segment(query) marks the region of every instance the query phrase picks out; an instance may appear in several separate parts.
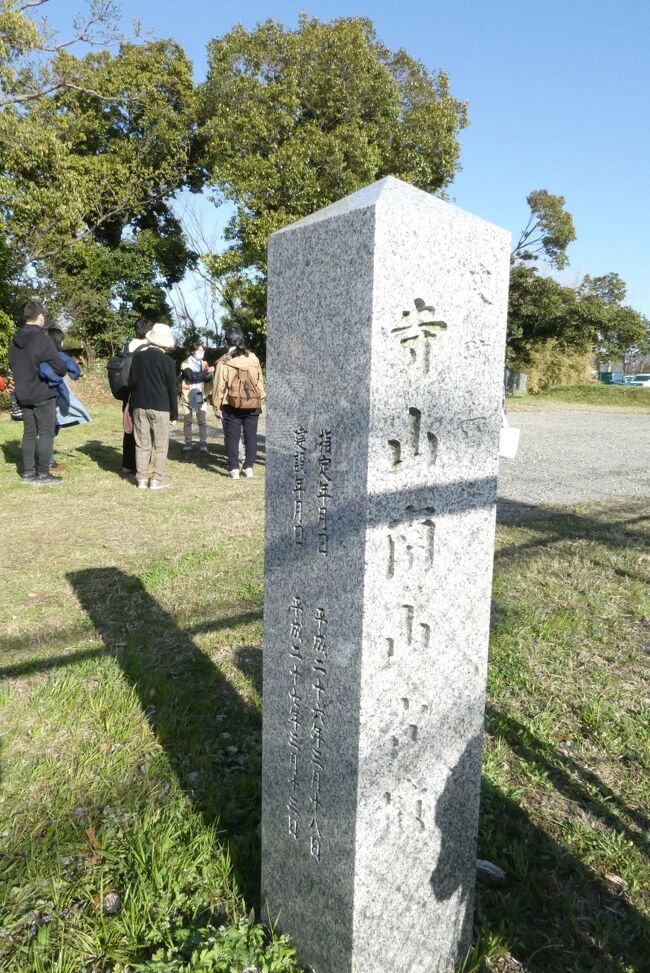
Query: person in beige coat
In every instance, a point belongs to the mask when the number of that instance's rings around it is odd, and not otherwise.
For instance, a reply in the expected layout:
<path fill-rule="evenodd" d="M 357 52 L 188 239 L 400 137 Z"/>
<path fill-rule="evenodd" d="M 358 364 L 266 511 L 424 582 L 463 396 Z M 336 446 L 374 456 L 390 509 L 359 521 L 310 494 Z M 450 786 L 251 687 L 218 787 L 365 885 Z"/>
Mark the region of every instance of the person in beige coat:
<path fill-rule="evenodd" d="M 218 360 L 214 380 L 212 401 L 215 413 L 222 421 L 230 479 L 240 479 L 239 444 L 243 431 L 245 454 L 241 476 L 248 478 L 253 476 L 253 469 L 257 453 L 257 430 L 259 417 L 266 396 L 261 365 L 256 355 L 247 349 L 242 330 L 233 326 L 226 331 L 224 340 L 229 351 Z"/>

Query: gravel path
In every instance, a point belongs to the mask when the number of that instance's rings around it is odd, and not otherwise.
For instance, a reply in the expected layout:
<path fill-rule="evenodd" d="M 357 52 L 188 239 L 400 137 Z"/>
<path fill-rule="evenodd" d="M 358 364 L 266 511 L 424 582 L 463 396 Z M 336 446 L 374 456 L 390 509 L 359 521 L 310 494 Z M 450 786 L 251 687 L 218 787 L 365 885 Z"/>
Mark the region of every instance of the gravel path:
<path fill-rule="evenodd" d="M 560 504 L 628 496 L 650 496 L 650 414 L 624 411 L 608 411 L 599 409 L 579 410 L 518 411 L 510 406 L 508 413 L 509 425 L 521 428 L 520 445 L 516 460 L 501 459 L 498 492 L 500 499 L 533 504 L 541 503 Z"/>
<path fill-rule="evenodd" d="M 515 460 L 501 459 L 498 492 L 500 501 L 514 501 L 525 504 L 564 504 L 626 496 L 650 496 L 650 413 L 574 407 L 519 411 L 511 406 L 508 411 L 509 423 L 521 429 L 519 450 Z M 209 442 L 223 441 L 220 425 L 209 424 Z M 260 460 L 263 460 L 265 421 L 263 416 L 260 425 Z M 171 436 L 182 443 L 182 425 L 180 422 Z"/>

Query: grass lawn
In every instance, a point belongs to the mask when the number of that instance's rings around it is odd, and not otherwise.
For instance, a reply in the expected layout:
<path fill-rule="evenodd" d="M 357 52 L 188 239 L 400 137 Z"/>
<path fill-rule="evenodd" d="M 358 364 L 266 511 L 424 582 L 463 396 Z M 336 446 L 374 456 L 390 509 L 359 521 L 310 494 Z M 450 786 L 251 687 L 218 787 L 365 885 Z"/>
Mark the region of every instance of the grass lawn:
<path fill-rule="evenodd" d="M 258 908 L 261 689 L 262 538 L 263 476 L 246 482 L 226 479 L 221 445 L 187 457 L 173 443 L 169 469 L 174 488 L 154 494 L 119 478 L 120 406 L 103 402 L 93 407 L 94 424 L 60 433 L 60 460 L 68 465 L 65 486 L 56 490 L 21 486 L 15 471 L 21 426 L 0 415 L 2 582 L 0 590 L 0 969 L 20 973 L 288 971 L 297 969 L 289 943 L 266 935 L 249 912 Z M 566 971 L 570 973 L 643 973 L 650 953 L 650 870 L 647 857 L 650 700 L 648 696 L 650 525 L 647 501 L 622 501 L 570 511 L 510 509 L 498 530 L 482 811 L 479 853 L 508 871 L 506 888 L 478 890 L 475 945 L 464 971 Z"/>
<path fill-rule="evenodd" d="M 650 388 L 632 388 L 624 386 L 608 385 L 597 382 L 587 384 L 567 386 L 556 386 L 542 393 L 520 397 L 513 397 L 508 400 L 509 407 L 515 411 L 521 408 L 542 408 L 572 406 L 597 406 L 603 408 L 627 408 L 645 412 L 650 410 Z"/>

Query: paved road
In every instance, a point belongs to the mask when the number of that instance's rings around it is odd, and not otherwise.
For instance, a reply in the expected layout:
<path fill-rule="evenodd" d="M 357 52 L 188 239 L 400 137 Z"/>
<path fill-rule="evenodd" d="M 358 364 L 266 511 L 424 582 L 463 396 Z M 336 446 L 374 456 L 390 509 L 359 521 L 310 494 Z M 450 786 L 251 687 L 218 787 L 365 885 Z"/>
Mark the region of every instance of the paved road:
<path fill-rule="evenodd" d="M 588 410 L 517 411 L 511 407 L 508 412 L 509 423 L 521 429 L 519 452 L 515 460 L 500 460 L 499 497 L 524 503 L 541 503 L 562 504 L 624 496 L 650 496 L 650 414 L 624 411 Z"/>

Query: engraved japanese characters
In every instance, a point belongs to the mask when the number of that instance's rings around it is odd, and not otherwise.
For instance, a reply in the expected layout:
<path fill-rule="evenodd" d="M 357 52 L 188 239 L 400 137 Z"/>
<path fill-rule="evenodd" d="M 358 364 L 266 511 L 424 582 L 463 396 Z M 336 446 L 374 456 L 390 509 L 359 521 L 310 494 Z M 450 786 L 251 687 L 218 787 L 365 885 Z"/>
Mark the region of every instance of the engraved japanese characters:
<path fill-rule="evenodd" d="M 276 233 L 269 244 L 268 401 L 265 560 L 264 729 L 262 894 L 269 916 L 296 939 L 302 961 L 321 973 L 450 973 L 470 938 L 488 633 L 509 252 L 507 233 L 390 177 Z"/>

